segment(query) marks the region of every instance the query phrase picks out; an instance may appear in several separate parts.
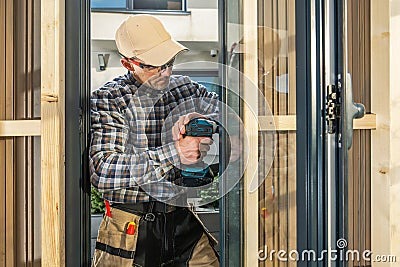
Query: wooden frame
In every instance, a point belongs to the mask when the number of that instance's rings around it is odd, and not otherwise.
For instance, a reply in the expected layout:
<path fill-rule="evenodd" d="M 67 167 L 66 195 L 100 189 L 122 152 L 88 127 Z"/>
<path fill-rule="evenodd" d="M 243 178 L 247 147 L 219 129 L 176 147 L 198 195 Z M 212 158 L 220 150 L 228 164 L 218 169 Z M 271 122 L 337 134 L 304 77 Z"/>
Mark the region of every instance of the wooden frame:
<path fill-rule="evenodd" d="M 39 162 L 40 157 L 34 157 L 34 153 L 38 151 L 35 145 L 38 139 L 30 136 L 40 136 L 40 120 L 33 120 L 37 111 L 35 92 L 40 88 L 35 86 L 38 76 L 35 67 L 40 68 L 35 56 L 38 39 L 33 35 L 38 29 L 38 19 L 33 17 L 34 9 L 34 0 L 23 1 L 5 0 L 0 2 L 0 34 L 2 38 L 0 45 L 1 60 L 0 67 L 0 160 L 0 199 L 2 211 L 0 217 L 0 230 L 2 234 L 0 239 L 0 266 L 14 266 L 24 264 L 37 264 L 40 259 L 40 253 L 37 236 L 37 228 L 40 224 L 36 211 L 41 209 L 36 209 L 35 194 L 41 192 L 34 187 L 37 172 L 34 164 Z"/>
<path fill-rule="evenodd" d="M 249 153 L 248 164 L 244 174 L 243 207 L 244 253 L 244 266 L 258 266 L 258 239 L 259 235 L 258 226 L 258 191 L 250 192 L 249 187 L 254 176 L 258 174 L 258 157 L 257 153 Z M 257 23 L 257 1 L 248 0 L 244 0 L 242 5 L 243 9 L 243 34 L 244 52 L 243 69 L 244 73 L 247 78 L 243 82 L 243 88 L 252 88 L 253 84 L 257 84 L 258 74 L 257 52 L 257 38 L 258 34 Z M 246 103 L 243 108 L 243 117 L 244 127 L 248 134 L 248 147 L 243 148 L 247 151 L 258 151 L 258 127 L 257 123 L 258 99 L 258 94 L 249 90 L 243 90 L 243 98 Z"/>
<path fill-rule="evenodd" d="M 5 138 L 0 140 L 0 160 L 1 164 L 0 169 L 0 198 L 2 205 L 2 211 L 0 217 L 0 230 L 3 234 L 0 243 L 0 266 L 15 266 L 15 236 L 16 236 L 14 219 L 15 209 L 15 179 L 14 156 L 14 138 L 10 138 Z M 1 87 L 0 104 L 0 119 L 7 120 L 14 120 L 14 28 L 13 17 L 14 2 L 11 0 L 3 0 L 0 4 L 0 34 L 2 37 L 2 41 L 0 45 L 0 52 L 2 55 L 2 60 L 0 66 L 0 83 Z"/>
<path fill-rule="evenodd" d="M 0 137 L 27 136 L 41 136 L 41 120 L 0 120 Z M 271 130 L 280 131 L 296 131 L 296 115 L 281 115 L 279 116 L 269 117 L 265 116 L 261 116 L 258 118 L 259 126 L 259 131 L 267 131 Z M 355 129 L 376 129 L 376 114 L 367 114 L 364 118 L 360 119 L 355 119 L 353 127 Z"/>
<path fill-rule="evenodd" d="M 1 121 L 0 119 L 0 137 L 26 136 L 40 136 L 41 134 L 41 120 L 5 120 Z"/>
<path fill-rule="evenodd" d="M 288 42 L 287 47 L 288 51 L 288 73 L 290 73 L 288 82 L 289 90 L 287 114 L 296 114 L 296 97 L 297 92 L 296 87 L 296 25 L 296 12 L 295 8 L 296 4 L 296 0 L 290 0 L 287 2 L 288 8 L 287 14 L 288 18 L 287 24 L 288 34 Z M 295 225 L 297 226 L 297 195 L 295 196 L 290 196 L 291 192 L 295 192 L 297 185 L 297 175 L 296 170 L 297 160 L 296 156 L 289 154 L 297 146 L 296 141 L 296 133 L 291 132 L 287 134 L 288 138 L 287 141 L 289 145 L 287 149 L 288 159 L 287 163 L 288 169 L 287 177 L 288 181 L 287 194 L 289 195 L 288 204 L 289 209 L 288 220 L 288 227 Z M 296 230 L 292 229 L 288 237 L 288 245 L 287 250 L 289 251 L 297 248 L 297 227 Z M 296 262 L 290 262 L 287 266 L 297 266 Z M 296 93 L 289 93 L 294 92 Z"/>
<path fill-rule="evenodd" d="M 400 142 L 399 132 L 400 126 L 398 115 L 400 111 L 399 101 L 400 97 L 398 88 L 399 78 L 398 72 L 399 68 L 399 59 L 398 44 L 400 36 L 398 15 L 400 11 L 399 1 L 381 0 L 371 0 L 371 110 L 379 115 L 377 122 L 377 130 L 372 132 L 371 160 L 372 164 L 371 173 L 371 219 L 371 230 L 372 250 L 374 254 L 389 255 L 396 255 L 399 262 L 400 248 L 399 242 L 400 238 L 399 224 L 400 216 L 398 207 L 400 188 L 399 178 L 400 174 L 400 152 L 399 148 Z M 375 262 L 373 266 L 387 266 L 388 264 Z M 393 262 L 392 266 L 397 265 Z"/>
<path fill-rule="evenodd" d="M 260 116 L 259 119 L 260 131 L 268 131 L 272 130 L 279 131 L 296 131 L 296 115 L 281 115 L 279 116 L 268 117 L 266 116 Z M 353 123 L 353 129 L 369 129 L 371 130 L 376 129 L 376 114 L 366 114 L 363 118 L 359 119 L 355 119 Z"/>
<path fill-rule="evenodd" d="M 390 7 L 389 0 L 373 0 L 371 3 L 371 105 L 371 110 L 379 115 L 376 131 L 373 132 L 371 138 L 371 159 L 372 164 L 371 177 L 371 210 L 371 250 L 376 254 L 389 254 L 391 248 L 390 213 L 390 177 L 389 173 L 390 151 L 390 53 L 390 41 L 388 37 L 390 29 L 389 21 L 390 15 Z M 374 263 L 374 266 L 384 266 L 384 264 Z"/>
<path fill-rule="evenodd" d="M 6 1 L 0 1 L 0 33 L 1 37 L 5 36 L 5 16 L 6 12 L 5 7 Z M 5 258 L 6 250 L 6 246 L 5 237 L 2 236 L 0 242 L 0 266 L 6 266 Z M 5 90 L 0 90 L 0 119 L 5 119 L 6 110 L 5 109 Z M 0 63 L 0 88 L 5 88 L 5 74 L 6 62 L 2 60 Z M 0 139 L 0 162 L 6 162 L 5 151 L 5 141 Z M 6 217 L 5 213 L 1 212 L 0 215 L 0 233 L 6 233 L 6 227 L 5 223 Z M 5 203 L 5 196 L 3 192 L 5 191 L 5 184 L 2 178 L 0 178 L 0 203 Z M 0 164 L 0 177 L 1 177 L 5 177 L 5 164 Z M 5 43 L 3 40 L 0 44 L 0 53 L 5 56 Z"/>
<path fill-rule="evenodd" d="M 65 0 L 41 0 L 41 7 L 41 97 L 41 118 L 42 122 L 41 127 L 41 155 L 42 159 L 41 174 L 41 190 L 42 248 L 42 266 L 65 266 L 65 168 L 64 164 L 65 160 L 65 134 L 64 130 L 65 108 L 65 68 Z"/>
<path fill-rule="evenodd" d="M 348 198 L 347 223 L 347 236 L 348 248 L 360 251 L 371 250 L 371 178 L 371 135 L 372 131 L 366 130 L 353 131 L 353 143 L 351 148 L 348 153 L 347 198 Z M 370 46 L 371 42 L 370 37 L 370 25 L 371 19 L 370 14 L 371 0 L 365 0 L 363 1 L 347 1 L 348 21 L 347 31 L 348 55 L 348 72 L 352 74 L 353 94 L 353 102 L 364 103 L 366 112 L 371 113 L 371 83 Z M 349 263 L 349 267 L 358 266 L 364 266 L 370 264 L 361 259 L 361 261 Z M 354 120 L 354 129 L 360 120 Z"/>

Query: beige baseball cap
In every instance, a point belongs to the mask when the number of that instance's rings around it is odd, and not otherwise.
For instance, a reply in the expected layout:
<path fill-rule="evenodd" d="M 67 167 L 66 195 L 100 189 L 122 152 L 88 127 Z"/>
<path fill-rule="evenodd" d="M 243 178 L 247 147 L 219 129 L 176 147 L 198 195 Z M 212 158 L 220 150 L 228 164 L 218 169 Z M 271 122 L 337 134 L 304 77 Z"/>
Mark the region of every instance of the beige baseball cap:
<path fill-rule="evenodd" d="M 189 49 L 175 41 L 167 31 L 161 21 L 156 17 L 149 15 L 139 14 L 141 15 L 132 15 L 122 22 L 118 28 L 115 35 L 116 43 L 119 53 L 128 58 L 137 58 L 149 65 L 160 66 L 168 62 L 181 51 L 189 50 Z"/>

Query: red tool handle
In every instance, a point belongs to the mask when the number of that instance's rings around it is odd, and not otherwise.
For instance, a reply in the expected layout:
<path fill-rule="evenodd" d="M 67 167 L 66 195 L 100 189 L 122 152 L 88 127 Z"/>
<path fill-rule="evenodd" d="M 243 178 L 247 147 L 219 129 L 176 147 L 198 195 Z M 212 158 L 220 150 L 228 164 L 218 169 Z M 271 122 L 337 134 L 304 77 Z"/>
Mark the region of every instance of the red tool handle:
<path fill-rule="evenodd" d="M 128 226 L 127 227 L 126 234 L 130 235 L 134 235 L 136 228 L 136 223 L 134 222 L 129 222 Z"/>
<path fill-rule="evenodd" d="M 105 199 L 104 202 L 105 202 L 106 210 L 106 216 L 110 217 L 111 219 L 112 217 L 112 215 L 111 214 L 109 201 Z"/>

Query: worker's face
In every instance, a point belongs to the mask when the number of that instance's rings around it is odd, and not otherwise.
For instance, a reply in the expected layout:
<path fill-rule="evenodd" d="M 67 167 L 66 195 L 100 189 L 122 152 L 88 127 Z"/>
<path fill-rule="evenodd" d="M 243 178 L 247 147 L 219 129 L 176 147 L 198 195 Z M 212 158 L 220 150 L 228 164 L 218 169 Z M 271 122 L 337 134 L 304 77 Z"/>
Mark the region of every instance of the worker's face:
<path fill-rule="evenodd" d="M 144 84 L 152 88 L 160 90 L 168 87 L 174 61 L 174 57 L 172 60 L 162 66 L 158 66 L 158 67 L 145 64 L 145 63 L 140 61 L 129 59 L 122 59 L 121 61 L 125 67 L 133 72 L 133 76 L 139 81 Z M 128 63 L 129 69 L 127 66 Z"/>

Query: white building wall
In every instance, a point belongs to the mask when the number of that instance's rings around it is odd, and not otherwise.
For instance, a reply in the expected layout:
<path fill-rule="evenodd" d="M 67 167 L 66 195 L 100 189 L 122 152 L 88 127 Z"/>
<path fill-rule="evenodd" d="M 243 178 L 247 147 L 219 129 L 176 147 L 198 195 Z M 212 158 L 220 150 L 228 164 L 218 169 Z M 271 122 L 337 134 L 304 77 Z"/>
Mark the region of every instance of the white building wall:
<path fill-rule="evenodd" d="M 161 20 L 174 38 L 180 41 L 193 41 L 218 42 L 218 9 L 192 9 L 188 15 L 169 15 L 165 14 L 159 15 L 154 15 Z M 91 17 L 91 22 L 92 40 L 114 40 L 115 31 L 121 23 L 129 14 L 115 13 L 92 12 Z"/>
<path fill-rule="evenodd" d="M 218 38 L 218 12 L 216 0 L 204 0 L 201 4 L 195 1 L 189 0 L 187 2 L 189 14 L 181 14 L 177 15 L 167 14 L 155 14 L 164 24 L 174 39 L 182 43 L 191 50 L 179 55 L 176 62 L 176 69 L 179 69 L 179 63 L 197 61 L 206 61 L 217 62 L 218 57 L 210 57 L 210 49 L 219 49 Z M 125 73 L 126 71 L 121 65 L 114 39 L 115 31 L 122 21 L 131 14 L 121 13 L 91 12 L 91 19 L 92 59 L 91 84 L 92 91 L 106 82 L 117 76 Z M 100 71 L 97 55 L 100 53 L 106 55 L 106 70 Z M 214 70 L 213 65 L 201 64 L 198 69 L 207 70 Z"/>

